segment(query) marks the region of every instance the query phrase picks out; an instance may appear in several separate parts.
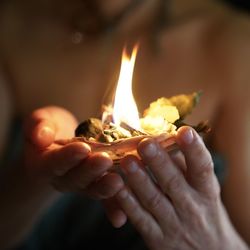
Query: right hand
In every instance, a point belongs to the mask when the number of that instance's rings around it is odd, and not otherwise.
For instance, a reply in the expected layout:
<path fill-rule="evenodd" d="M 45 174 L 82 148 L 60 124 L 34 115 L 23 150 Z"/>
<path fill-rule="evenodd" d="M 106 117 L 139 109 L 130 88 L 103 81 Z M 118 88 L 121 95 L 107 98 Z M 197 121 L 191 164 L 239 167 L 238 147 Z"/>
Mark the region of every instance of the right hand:
<path fill-rule="evenodd" d="M 30 180 L 39 185 L 51 185 L 57 190 L 63 192 L 74 192 L 83 193 L 95 199 L 101 199 L 111 197 L 119 191 L 123 185 L 121 177 L 118 174 L 106 172 L 111 168 L 113 163 L 109 156 L 105 153 L 91 153 L 90 147 L 86 144 L 82 142 L 73 142 L 63 146 L 59 145 L 54 142 L 58 139 L 68 139 L 73 137 L 77 122 L 73 115 L 64 109 L 56 107 L 45 107 L 34 111 L 25 124 L 26 145 L 25 149 L 24 166 L 25 171 Z"/>

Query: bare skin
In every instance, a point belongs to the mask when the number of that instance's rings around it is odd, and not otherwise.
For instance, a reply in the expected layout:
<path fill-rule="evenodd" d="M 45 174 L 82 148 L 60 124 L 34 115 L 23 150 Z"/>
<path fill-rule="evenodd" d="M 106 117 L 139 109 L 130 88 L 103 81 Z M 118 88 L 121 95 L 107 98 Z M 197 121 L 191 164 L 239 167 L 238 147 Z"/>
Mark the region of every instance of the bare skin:
<path fill-rule="evenodd" d="M 242 243 L 229 222 L 220 198 L 220 190 L 218 182 L 213 170 L 213 163 L 211 157 L 199 135 L 193 130 L 187 127 L 182 127 L 178 132 L 176 140 L 185 159 L 185 168 L 172 159 L 171 155 L 166 153 L 154 140 L 143 140 L 138 147 L 138 150 L 141 160 L 135 157 L 128 157 L 124 159 L 121 165 L 128 182 L 128 187 L 123 188 L 116 196 L 117 200 L 124 210 L 133 224 L 141 234 L 150 249 L 222 249 L 247 249 L 247 246 Z M 157 185 L 150 179 L 144 166 L 148 166 L 151 172 L 156 179 Z"/>
<path fill-rule="evenodd" d="M 2 10 L 1 31 L 3 35 L 1 42 L 1 54 L 7 78 L 3 86 L 9 86 L 1 93 L 4 97 L 0 100 L 6 109 L 1 109 L 0 116 L 3 120 L 0 134 L 5 134 L 10 122 L 13 110 L 21 116 L 29 114 L 36 108 L 53 104 L 65 107 L 81 120 L 98 114 L 102 103 L 102 98 L 108 85 L 115 82 L 114 72 L 118 73 L 121 50 L 127 37 L 131 34 L 141 34 L 141 47 L 137 61 L 135 77 L 135 96 L 142 111 L 150 102 L 161 96 L 169 96 L 180 93 L 188 93 L 202 89 L 205 93 L 199 107 L 192 116 L 191 122 L 209 119 L 216 129 L 209 139 L 215 150 L 227 156 L 230 164 L 230 173 L 222 191 L 223 200 L 236 227 L 245 240 L 250 241 L 249 229 L 250 221 L 250 202 L 246 190 L 250 190 L 249 173 L 249 145 L 248 139 L 249 123 L 245 114 L 249 114 L 249 85 L 247 81 L 249 74 L 246 61 L 250 52 L 248 42 L 250 35 L 247 31 L 250 25 L 248 19 L 224 8 L 217 7 L 206 3 L 199 5 L 204 14 L 191 17 L 183 23 L 177 23 L 171 27 L 165 27 L 154 34 L 160 53 L 156 54 L 152 48 L 152 36 L 145 31 L 147 27 L 151 29 L 155 14 L 153 10 L 157 9 L 158 1 L 153 2 L 156 8 L 142 8 L 143 17 L 138 17 L 141 22 L 134 22 L 142 24 L 139 28 L 126 21 L 121 22 L 120 30 L 96 37 L 87 35 L 80 43 L 71 42 L 76 30 L 67 24 L 76 7 L 68 8 L 69 12 L 65 13 L 60 9 L 61 4 L 55 1 L 54 4 L 45 4 L 43 9 L 37 2 L 33 7 L 34 13 L 42 9 L 41 15 L 35 17 L 25 12 L 25 3 L 21 9 L 18 2 L 8 6 Z M 123 225 L 127 217 L 120 211 L 117 216 L 113 216 L 115 212 L 110 214 L 111 221 L 116 226 Z M 185 9 L 179 12 L 172 11 L 173 20 L 189 11 Z M 112 17 L 122 6 L 117 6 L 111 13 L 103 11 L 108 17 Z M 58 7 L 58 17 L 54 18 L 53 7 Z M 137 10 L 130 13 L 130 17 L 136 18 Z M 5 138 L 0 138 L 0 145 L 4 145 Z M 39 200 L 38 204 L 44 203 L 45 198 Z M 236 103 L 242 103 L 239 109 Z M 234 119 L 238 122 L 232 122 L 232 113 Z M 69 187 L 61 185 L 61 189 Z M 238 149 L 241 144 L 242 150 Z M 60 133 L 65 133 L 64 129 Z"/>
<path fill-rule="evenodd" d="M 5 202 L 1 205 L 1 219 L 2 223 L 0 228 L 1 246 L 4 249 L 15 245 L 30 231 L 33 225 L 48 206 L 59 197 L 59 192 L 73 192 L 90 196 L 95 199 L 103 199 L 111 197 L 124 185 L 120 176 L 111 174 L 104 175 L 113 165 L 112 161 L 106 153 L 92 153 L 90 148 L 87 144 L 79 142 L 71 143 L 65 146 L 58 145 L 55 141 L 60 138 L 68 139 L 73 137 L 75 128 L 77 124 L 75 118 L 66 110 L 56 107 L 47 107 L 34 111 L 26 121 L 25 128 L 26 139 L 24 151 L 19 161 L 1 172 L 0 195 Z M 19 213 L 15 213 L 18 206 Z M 67 119 L 67 123 L 63 122 Z"/>

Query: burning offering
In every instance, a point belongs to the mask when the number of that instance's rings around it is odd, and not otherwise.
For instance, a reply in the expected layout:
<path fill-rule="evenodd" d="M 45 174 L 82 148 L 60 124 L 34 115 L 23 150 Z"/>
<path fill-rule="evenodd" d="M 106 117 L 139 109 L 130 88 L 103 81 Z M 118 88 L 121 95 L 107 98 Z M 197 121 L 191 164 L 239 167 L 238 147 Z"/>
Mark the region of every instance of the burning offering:
<path fill-rule="evenodd" d="M 167 150 L 173 150 L 176 146 L 174 136 L 178 127 L 185 125 L 184 121 L 186 116 L 191 113 L 194 107 L 198 104 L 201 93 L 197 92 L 187 95 L 180 95 L 169 98 L 162 97 L 151 103 L 147 109 L 143 113 L 142 117 L 140 117 L 132 91 L 132 80 L 135 61 L 138 49 L 137 45 L 129 57 L 125 49 L 123 53 L 120 74 L 113 103 L 103 107 L 103 112 L 102 119 L 94 118 L 90 118 L 82 123 L 76 128 L 74 140 L 85 142 L 89 144 L 94 152 L 107 152 L 116 163 L 127 154 L 136 154 L 137 144 L 144 138 L 154 138 Z M 199 132 L 208 132 L 209 128 L 207 124 L 203 122 L 194 127 Z"/>

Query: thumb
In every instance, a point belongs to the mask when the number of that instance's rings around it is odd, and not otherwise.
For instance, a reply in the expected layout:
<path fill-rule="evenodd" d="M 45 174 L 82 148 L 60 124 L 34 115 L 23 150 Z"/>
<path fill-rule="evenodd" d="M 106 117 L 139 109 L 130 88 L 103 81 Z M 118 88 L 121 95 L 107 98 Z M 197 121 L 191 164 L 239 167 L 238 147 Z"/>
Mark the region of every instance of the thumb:
<path fill-rule="evenodd" d="M 46 109 L 39 109 L 35 111 L 26 119 L 26 120 L 24 124 L 24 131 L 26 140 L 30 143 L 36 146 L 37 148 L 42 149 L 47 147 L 51 145 L 54 141 L 56 132 L 54 123 L 51 120 L 49 112 L 46 111 Z"/>

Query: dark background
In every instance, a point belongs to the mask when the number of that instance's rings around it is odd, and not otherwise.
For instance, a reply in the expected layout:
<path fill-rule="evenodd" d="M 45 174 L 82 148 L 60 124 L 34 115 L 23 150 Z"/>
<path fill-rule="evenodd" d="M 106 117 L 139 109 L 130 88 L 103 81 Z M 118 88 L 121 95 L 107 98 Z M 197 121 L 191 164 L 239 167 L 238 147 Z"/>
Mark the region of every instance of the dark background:
<path fill-rule="evenodd" d="M 239 9 L 245 10 L 246 11 L 249 13 L 250 13 L 250 0 L 221 0 L 225 2 L 226 2 L 235 7 Z"/>

